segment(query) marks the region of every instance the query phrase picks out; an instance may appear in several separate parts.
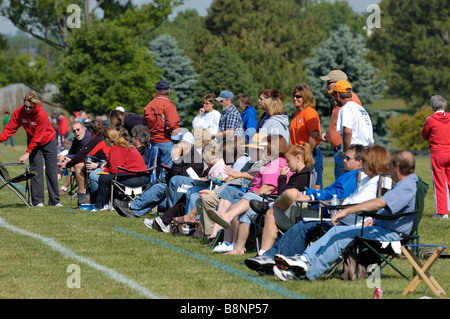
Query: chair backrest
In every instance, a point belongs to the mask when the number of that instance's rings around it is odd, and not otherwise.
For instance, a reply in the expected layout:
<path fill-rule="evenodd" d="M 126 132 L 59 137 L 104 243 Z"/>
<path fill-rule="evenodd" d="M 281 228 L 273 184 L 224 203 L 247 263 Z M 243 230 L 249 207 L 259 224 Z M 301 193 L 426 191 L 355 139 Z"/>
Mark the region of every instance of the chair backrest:
<path fill-rule="evenodd" d="M 417 186 L 415 204 L 416 215 L 414 221 L 410 236 L 411 235 L 418 234 L 418 227 L 420 223 L 423 214 L 425 201 L 425 197 L 429 186 L 419 177 L 417 182 Z"/>
<path fill-rule="evenodd" d="M 0 165 L 0 176 L 6 181 L 8 181 L 10 178 L 8 171 L 3 165 Z M 1 162 L 0 160 L 0 164 L 2 164 Z"/>
<path fill-rule="evenodd" d="M 148 164 L 148 168 L 155 167 L 156 167 L 158 168 L 154 169 L 151 175 L 151 180 L 152 182 L 156 180 L 159 176 L 161 172 L 162 168 L 159 167 L 157 167 L 157 166 L 158 152 L 159 148 L 155 146 L 152 146 L 149 160 Z"/>
<path fill-rule="evenodd" d="M 392 179 L 391 175 L 389 174 L 381 174 L 379 177 L 378 188 L 377 193 L 377 197 L 380 197 L 384 195 L 387 191 L 391 190 L 393 186 L 395 183 Z"/>
<path fill-rule="evenodd" d="M 308 188 L 310 188 L 314 189 L 315 185 L 316 185 L 317 177 L 318 174 L 313 165 L 311 165 L 310 168 L 309 179 Z"/>

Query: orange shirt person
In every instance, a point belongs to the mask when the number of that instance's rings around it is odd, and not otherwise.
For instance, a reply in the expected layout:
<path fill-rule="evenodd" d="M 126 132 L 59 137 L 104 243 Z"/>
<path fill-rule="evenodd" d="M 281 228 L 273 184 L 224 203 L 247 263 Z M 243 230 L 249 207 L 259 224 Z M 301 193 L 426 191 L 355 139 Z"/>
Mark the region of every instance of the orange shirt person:
<path fill-rule="evenodd" d="M 316 184 L 322 186 L 323 158 L 319 146 L 321 142 L 321 134 L 320 119 L 315 107 L 315 99 L 311 88 L 307 85 L 302 84 L 295 87 L 293 91 L 293 98 L 294 104 L 297 110 L 292 121 L 291 121 L 289 133 L 290 133 L 290 145 L 300 145 L 304 143 L 308 143 L 313 151 L 313 154 L 315 162 L 314 167 L 317 173 L 317 179 Z"/>

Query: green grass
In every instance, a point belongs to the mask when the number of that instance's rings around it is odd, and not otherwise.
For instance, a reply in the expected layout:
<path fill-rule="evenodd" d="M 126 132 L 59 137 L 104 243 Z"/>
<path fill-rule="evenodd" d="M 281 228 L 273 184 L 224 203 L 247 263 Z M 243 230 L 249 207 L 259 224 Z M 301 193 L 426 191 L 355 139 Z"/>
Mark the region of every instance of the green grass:
<path fill-rule="evenodd" d="M 1 189 L 0 220 L 18 228 L 20 233 L 0 226 L 0 298 L 87 299 L 103 299 L 144 298 L 149 297 L 117 279 L 117 274 L 125 276 L 128 283 L 132 282 L 155 295 L 165 298 L 207 299 L 272 299 L 296 297 L 338 299 L 370 299 L 373 295 L 373 288 L 368 288 L 365 280 L 350 282 L 340 280 L 338 272 L 331 278 L 321 278 L 313 282 L 308 281 L 282 282 L 274 277 L 262 277 L 251 271 L 243 263 L 245 258 L 253 256 L 255 252 L 249 252 L 244 256 L 215 255 L 204 245 L 205 239 L 177 237 L 150 230 L 144 226 L 141 219 L 128 219 L 120 217 L 116 212 L 92 212 L 77 210 L 75 201 L 71 202 L 67 197 L 62 197 L 63 208 L 48 207 L 27 209 L 10 190 Z M 434 205 L 429 158 L 418 158 L 417 163 L 417 173 L 430 187 L 426 200 L 425 214 L 420 227 L 421 243 L 450 245 L 449 235 L 450 225 L 448 220 L 432 219 Z M 386 268 L 381 279 L 385 299 L 435 297 L 423 281 L 414 293 L 405 297 L 400 295 L 409 282 L 390 269 Z M 449 259 L 439 259 L 430 271 L 448 294 L 450 290 Z M 24 145 L 13 148 L 0 145 L 0 161 L 15 163 L 24 150 Z M 24 231 L 44 236 L 77 255 L 68 256 L 51 248 L 39 239 L 25 235 Z M 66 271 L 73 263 L 80 267 L 81 288 L 68 288 L 67 279 L 73 274 Z M 325 161 L 324 185 L 329 185 L 333 180 L 333 160 Z M 408 274 L 412 274 L 412 268 L 405 259 L 397 259 L 397 266 Z M 95 268 L 98 266 L 108 267 L 103 269 Z"/>

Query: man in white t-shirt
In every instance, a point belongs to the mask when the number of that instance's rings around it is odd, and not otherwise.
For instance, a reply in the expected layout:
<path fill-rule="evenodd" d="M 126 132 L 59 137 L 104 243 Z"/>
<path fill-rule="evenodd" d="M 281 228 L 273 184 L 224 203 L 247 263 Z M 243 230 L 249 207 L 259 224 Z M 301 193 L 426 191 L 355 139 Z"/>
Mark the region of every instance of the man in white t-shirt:
<path fill-rule="evenodd" d="M 330 92 L 338 105 L 342 106 L 339 112 L 337 122 L 337 132 L 341 134 L 342 138 L 342 147 L 341 152 L 345 153 L 350 145 L 355 144 L 359 144 L 364 146 L 368 146 L 374 144 L 373 133 L 373 129 L 370 117 L 364 107 L 352 101 L 352 88 L 349 82 L 344 80 L 341 80 L 336 83 L 334 87 Z"/>

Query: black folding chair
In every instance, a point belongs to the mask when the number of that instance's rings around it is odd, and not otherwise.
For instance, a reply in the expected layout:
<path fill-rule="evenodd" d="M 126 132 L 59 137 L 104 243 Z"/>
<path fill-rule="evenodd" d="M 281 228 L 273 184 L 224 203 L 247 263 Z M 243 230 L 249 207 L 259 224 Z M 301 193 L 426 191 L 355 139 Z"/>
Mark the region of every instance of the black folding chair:
<path fill-rule="evenodd" d="M 8 188 L 17 196 L 24 202 L 27 207 L 32 207 L 31 198 L 31 193 L 29 184 L 29 180 L 37 174 L 36 172 L 32 172 L 29 166 L 23 163 L 4 163 L 4 164 L 0 162 L 0 180 L 2 184 L 0 186 L 0 190 L 6 187 Z M 12 167 L 16 167 L 23 171 L 19 175 L 12 177 L 10 175 L 7 168 L 8 166 Z M 25 181 L 25 188 L 20 183 Z"/>
<path fill-rule="evenodd" d="M 410 244 L 417 246 L 419 243 L 419 230 L 418 228 L 423 214 L 424 208 L 425 197 L 429 186 L 419 178 L 417 184 L 417 188 L 415 206 L 415 210 L 401 214 L 387 215 L 380 215 L 375 212 L 362 212 L 361 215 L 367 217 L 371 217 L 375 219 L 383 219 L 394 220 L 404 216 L 411 215 L 415 216 L 411 233 L 400 241 L 400 245 L 403 246 Z M 397 255 L 397 254 L 393 249 L 391 245 L 385 246 L 381 242 L 364 238 L 364 227 L 361 228 L 361 236 L 357 236 L 355 241 L 356 261 L 358 263 L 364 263 L 361 257 L 367 249 L 375 254 L 381 259 L 380 268 L 381 269 L 388 265 L 390 266 L 406 279 L 411 280 L 411 279 L 396 267 L 392 262 Z M 418 250 L 413 253 L 418 257 L 419 255 Z"/>

